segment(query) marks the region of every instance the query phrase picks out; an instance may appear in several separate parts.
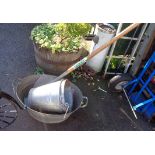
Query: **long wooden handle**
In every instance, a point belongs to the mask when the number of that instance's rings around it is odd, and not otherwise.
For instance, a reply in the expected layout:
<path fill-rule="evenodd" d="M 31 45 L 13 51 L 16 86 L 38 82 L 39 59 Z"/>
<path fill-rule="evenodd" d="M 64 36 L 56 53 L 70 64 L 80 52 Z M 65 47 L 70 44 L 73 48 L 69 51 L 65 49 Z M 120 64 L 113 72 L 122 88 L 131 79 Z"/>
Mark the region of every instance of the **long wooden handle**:
<path fill-rule="evenodd" d="M 57 80 L 55 81 L 59 80 L 67 75 L 79 67 L 83 65 L 86 61 L 90 59 L 99 53 L 104 49 L 111 45 L 116 41 L 122 37 L 127 34 L 135 28 L 141 24 L 139 23 L 134 23 L 132 24 L 125 29 L 114 37 L 109 41 L 101 46 L 95 50 L 89 55 L 78 62 L 76 63 L 63 73 L 54 80 L 54 81 Z"/>
<path fill-rule="evenodd" d="M 103 50 L 104 49 L 106 48 L 112 44 L 119 39 L 131 31 L 135 28 L 141 24 L 139 23 L 135 23 L 133 24 L 132 24 L 125 29 L 114 37 L 109 41 L 101 46 L 95 50 L 89 55 L 88 55 L 87 59 L 88 58 L 87 60 L 91 59 L 93 57 Z"/>

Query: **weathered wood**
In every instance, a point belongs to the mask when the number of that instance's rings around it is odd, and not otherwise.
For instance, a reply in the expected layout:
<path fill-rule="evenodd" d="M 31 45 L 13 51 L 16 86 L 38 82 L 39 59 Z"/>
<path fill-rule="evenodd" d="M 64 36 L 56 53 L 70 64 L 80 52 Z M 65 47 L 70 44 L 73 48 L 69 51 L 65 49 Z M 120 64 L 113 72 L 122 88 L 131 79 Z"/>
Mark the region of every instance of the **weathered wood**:
<path fill-rule="evenodd" d="M 79 51 L 75 52 L 66 53 L 64 52 L 57 53 L 53 53 L 49 50 L 42 48 L 34 44 L 34 47 L 35 57 L 37 65 L 43 69 L 44 73 L 50 74 L 59 75 L 69 68 L 71 66 L 77 62 L 84 57 L 88 55 L 89 52 L 83 48 L 82 47 Z"/>
<path fill-rule="evenodd" d="M 142 41 L 138 49 L 136 58 L 135 59 L 134 63 L 131 68 L 130 73 L 132 76 L 136 76 L 135 75 L 138 71 L 140 67 L 142 60 L 144 60 L 149 51 L 153 41 L 155 38 L 155 23 L 151 23 L 153 24 L 150 24 L 145 33 L 147 34 L 145 36 L 144 34 L 143 43 Z"/>

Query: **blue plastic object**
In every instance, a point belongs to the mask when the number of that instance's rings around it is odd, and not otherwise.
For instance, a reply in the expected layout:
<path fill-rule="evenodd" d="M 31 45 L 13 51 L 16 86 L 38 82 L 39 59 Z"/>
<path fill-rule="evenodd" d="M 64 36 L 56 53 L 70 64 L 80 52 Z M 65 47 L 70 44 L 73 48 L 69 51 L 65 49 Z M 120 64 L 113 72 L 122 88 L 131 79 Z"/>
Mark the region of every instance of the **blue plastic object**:
<path fill-rule="evenodd" d="M 129 101 L 131 105 L 133 110 L 142 114 L 149 120 L 151 120 L 154 115 L 155 117 L 155 95 L 154 93 L 149 86 L 150 82 L 151 84 L 151 80 L 155 75 L 155 69 L 152 70 L 148 78 L 146 80 L 146 73 L 150 67 L 150 66 L 154 65 L 155 61 L 155 51 L 145 65 L 143 69 L 138 76 L 131 81 L 127 83 L 124 87 L 124 89 L 127 95 Z M 150 97 L 149 98 L 145 96 L 146 91 L 148 95 L 149 94 Z M 137 88 L 138 87 L 140 88 Z"/>

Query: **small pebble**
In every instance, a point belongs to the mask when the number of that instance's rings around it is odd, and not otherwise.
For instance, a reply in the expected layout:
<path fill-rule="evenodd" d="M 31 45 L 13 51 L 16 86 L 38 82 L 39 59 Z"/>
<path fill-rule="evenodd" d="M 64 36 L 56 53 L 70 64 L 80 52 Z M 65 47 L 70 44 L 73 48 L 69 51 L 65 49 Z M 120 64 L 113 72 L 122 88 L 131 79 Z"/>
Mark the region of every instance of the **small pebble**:
<path fill-rule="evenodd" d="M 100 114 L 96 113 L 96 117 L 99 117 L 99 115 Z"/>
<path fill-rule="evenodd" d="M 96 83 L 92 83 L 93 87 L 95 84 Z"/>

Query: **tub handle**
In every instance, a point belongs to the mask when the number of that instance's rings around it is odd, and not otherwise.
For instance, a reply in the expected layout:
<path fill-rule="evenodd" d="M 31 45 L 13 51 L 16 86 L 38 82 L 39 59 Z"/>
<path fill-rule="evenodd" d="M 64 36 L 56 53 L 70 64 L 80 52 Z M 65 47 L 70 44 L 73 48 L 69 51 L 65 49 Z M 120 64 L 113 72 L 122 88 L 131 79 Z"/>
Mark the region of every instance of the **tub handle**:
<path fill-rule="evenodd" d="M 12 83 L 13 91 L 16 96 L 17 86 L 21 83 L 21 79 L 19 78 L 15 79 L 14 79 Z"/>
<path fill-rule="evenodd" d="M 23 103 L 22 102 L 18 97 L 17 92 L 17 88 L 20 83 L 21 83 L 22 79 L 18 78 L 16 79 L 14 79 L 12 83 L 13 91 L 15 95 L 18 100 L 17 104 L 19 102 Z M 18 104 L 18 105 L 20 108 L 21 109 L 25 109 L 26 107 L 25 105 L 24 108 L 22 107 Z"/>
<path fill-rule="evenodd" d="M 81 103 L 80 108 L 85 108 L 88 104 L 88 97 L 84 96 L 83 97 L 83 101 Z"/>

